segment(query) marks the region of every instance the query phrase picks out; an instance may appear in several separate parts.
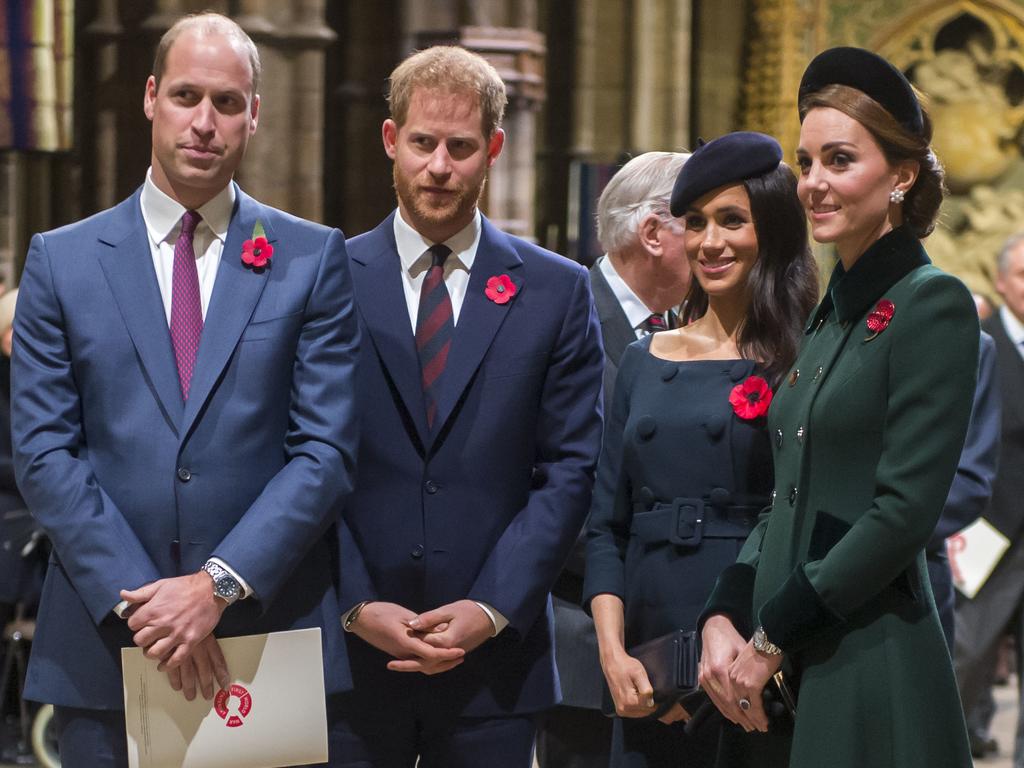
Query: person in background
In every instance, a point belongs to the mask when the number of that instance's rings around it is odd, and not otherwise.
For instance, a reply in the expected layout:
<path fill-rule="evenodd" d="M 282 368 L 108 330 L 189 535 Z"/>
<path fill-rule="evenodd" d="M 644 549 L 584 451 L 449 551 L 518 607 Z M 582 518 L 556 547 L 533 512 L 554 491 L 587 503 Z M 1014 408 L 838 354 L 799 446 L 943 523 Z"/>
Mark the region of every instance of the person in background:
<path fill-rule="evenodd" d="M 690 267 L 683 246 L 683 223 L 671 216 L 668 207 L 673 184 L 688 153 L 650 152 L 637 156 L 624 165 L 606 185 L 598 201 L 597 223 L 598 239 L 607 252 L 589 270 L 595 305 L 600 319 L 605 357 L 604 378 L 605 413 L 609 412 L 620 359 L 629 344 L 657 330 L 675 328 L 690 284 Z M 563 696 L 562 703 L 544 715 L 538 734 L 537 760 L 541 768 L 608 768 L 612 721 L 601 712 L 604 689 L 593 622 L 581 606 L 585 555 L 585 535 L 583 531 L 552 590 L 555 625 L 556 660 Z"/>
<path fill-rule="evenodd" d="M 589 525 L 584 596 L 595 620 L 601 664 L 616 710 L 611 765 L 617 768 L 667 768 L 676 766 L 753 765 L 735 727 L 719 749 L 719 718 L 688 734 L 682 724 L 692 714 L 677 702 L 657 719 L 647 670 L 628 652 L 632 646 L 678 630 L 692 630 L 719 573 L 732 563 L 768 500 L 772 479 L 770 448 L 764 417 L 773 390 L 795 357 L 803 324 L 817 297 L 817 279 L 793 172 L 782 162 L 782 151 L 775 139 L 760 133 L 740 132 L 726 135 L 698 148 L 681 168 L 671 196 L 670 213 L 682 219 L 684 247 L 693 276 L 680 329 L 655 333 L 631 344 L 623 355 L 608 420 Z M 748 747 L 755 752 L 771 748 L 763 738 Z"/>
<path fill-rule="evenodd" d="M 735 564 L 724 572 L 703 615 L 702 684 L 725 717 L 749 730 L 770 730 L 761 692 L 782 669 L 797 692 L 791 754 L 787 761 L 764 765 L 815 768 L 970 766 L 971 760 L 951 662 L 928 586 L 924 550 L 937 524 L 964 445 L 978 369 L 979 324 L 970 294 L 960 281 L 932 266 L 920 242 L 934 227 L 943 192 L 943 170 L 930 148 L 931 124 L 906 76 L 870 50 L 842 47 L 822 52 L 809 64 L 800 84 L 799 192 L 816 242 L 833 244 L 839 258 L 822 301 L 811 316 L 799 356 L 768 412 L 775 467 L 773 505 Z"/>
<path fill-rule="evenodd" d="M 955 660 L 959 685 L 975 752 L 985 754 L 997 747 L 987 732 L 991 709 L 988 701 L 1002 638 L 1009 626 L 1017 635 L 1017 670 L 1024 670 L 1021 639 L 1024 635 L 1024 621 L 1021 608 L 1024 603 L 1024 480 L 1024 406 L 1020 397 L 1024 387 L 1024 232 L 1009 238 L 997 257 L 996 288 L 1004 305 L 981 326 L 995 340 L 997 385 L 1002 398 L 1002 409 L 999 463 L 990 505 L 985 518 L 1009 540 L 1010 545 L 974 598 L 961 600 L 957 607 Z M 1019 711 L 1013 768 L 1024 768 L 1024 711 Z"/>
<path fill-rule="evenodd" d="M 987 510 L 991 497 L 999 459 L 1001 401 L 996 374 L 996 354 L 995 343 L 990 335 L 982 331 L 980 340 L 977 382 L 967 435 L 953 482 L 938 523 L 926 548 L 926 558 L 929 577 L 939 617 L 950 653 L 955 653 L 956 595 L 945 539 L 971 524 Z"/>

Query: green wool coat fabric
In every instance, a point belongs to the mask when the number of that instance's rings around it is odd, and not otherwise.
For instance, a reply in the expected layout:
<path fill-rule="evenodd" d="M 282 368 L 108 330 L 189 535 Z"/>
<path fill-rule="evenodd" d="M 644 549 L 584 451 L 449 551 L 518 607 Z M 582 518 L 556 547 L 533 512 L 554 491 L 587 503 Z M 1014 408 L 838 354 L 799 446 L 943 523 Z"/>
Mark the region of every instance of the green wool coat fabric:
<path fill-rule="evenodd" d="M 789 766 L 795 768 L 969 768 L 972 764 L 955 680 L 929 586 L 923 551 L 939 517 L 964 443 L 975 383 L 979 338 L 978 321 L 970 294 L 958 280 L 934 267 L 913 235 L 901 227 L 874 243 L 847 273 L 838 264 L 823 300 L 810 319 L 799 358 L 776 392 L 768 417 L 776 472 L 773 504 L 745 546 L 738 563 L 722 575 L 705 615 L 719 610 L 736 616 L 737 624 L 763 625 L 768 639 L 782 648 L 799 681 L 797 715 Z M 890 322 L 876 334 L 867 327 L 868 316 L 884 298 L 895 307 Z M 753 605 L 745 618 L 735 607 Z"/>

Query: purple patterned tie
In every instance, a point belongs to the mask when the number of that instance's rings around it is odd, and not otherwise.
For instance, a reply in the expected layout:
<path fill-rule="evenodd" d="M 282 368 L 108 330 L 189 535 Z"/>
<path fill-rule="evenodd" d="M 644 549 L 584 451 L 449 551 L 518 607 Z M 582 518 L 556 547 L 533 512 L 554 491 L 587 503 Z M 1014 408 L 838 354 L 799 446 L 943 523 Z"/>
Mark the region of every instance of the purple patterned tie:
<path fill-rule="evenodd" d="M 187 401 L 198 348 L 203 327 L 203 319 L 196 260 L 193 245 L 193 235 L 198 224 L 203 218 L 195 211 L 188 210 L 182 217 L 180 234 L 175 244 L 174 252 L 170 333 L 176 361 L 183 400 Z"/>
<path fill-rule="evenodd" d="M 445 367 L 454 330 L 453 311 L 450 295 L 444 280 L 444 262 L 452 250 L 443 244 L 436 244 L 429 249 L 432 259 L 432 263 L 426 274 L 421 288 L 415 337 L 417 350 L 421 365 L 422 383 L 427 413 L 428 426 L 432 427 L 436 413 L 439 382 Z"/>

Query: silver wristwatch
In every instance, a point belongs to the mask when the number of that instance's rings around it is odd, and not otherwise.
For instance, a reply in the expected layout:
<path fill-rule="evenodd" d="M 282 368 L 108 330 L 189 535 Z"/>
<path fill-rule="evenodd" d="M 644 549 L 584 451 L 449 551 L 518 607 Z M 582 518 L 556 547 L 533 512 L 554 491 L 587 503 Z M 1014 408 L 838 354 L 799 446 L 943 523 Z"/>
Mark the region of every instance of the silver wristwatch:
<path fill-rule="evenodd" d="M 225 568 L 213 561 L 207 561 L 200 569 L 210 575 L 213 581 L 213 591 L 215 596 L 223 600 L 229 605 L 237 601 L 241 596 L 242 591 L 239 583 Z"/>
<path fill-rule="evenodd" d="M 753 634 L 752 640 L 752 644 L 755 650 L 761 653 L 771 656 L 778 656 L 784 654 L 783 650 L 774 644 L 768 639 L 763 626 L 758 626 Z"/>

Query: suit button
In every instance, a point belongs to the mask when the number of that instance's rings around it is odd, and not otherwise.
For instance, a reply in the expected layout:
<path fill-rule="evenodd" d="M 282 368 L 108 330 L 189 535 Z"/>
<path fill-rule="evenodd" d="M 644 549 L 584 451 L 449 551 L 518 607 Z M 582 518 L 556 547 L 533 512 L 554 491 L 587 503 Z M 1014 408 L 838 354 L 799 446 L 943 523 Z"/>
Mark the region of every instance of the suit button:
<path fill-rule="evenodd" d="M 806 431 L 804 427 L 800 426 L 796 432 L 796 436 L 798 443 L 802 445 L 804 442 Z"/>
<path fill-rule="evenodd" d="M 431 480 L 426 480 L 424 487 L 426 493 L 433 495 L 439 490 L 439 486 L 435 482 Z"/>
<path fill-rule="evenodd" d="M 782 429 L 778 428 L 776 431 L 775 440 L 777 448 L 781 449 L 783 444 L 784 438 L 784 434 Z"/>
<path fill-rule="evenodd" d="M 796 384 L 800 376 L 800 369 L 793 369 L 790 374 L 788 380 L 788 384 L 791 388 Z"/>
<path fill-rule="evenodd" d="M 795 506 L 795 502 L 798 494 L 798 490 L 794 487 L 791 486 L 789 496 L 789 502 L 791 507 Z"/>
<path fill-rule="evenodd" d="M 411 550 L 410 555 L 415 560 L 421 559 L 424 553 L 424 549 L 423 545 L 417 545 Z"/>
<path fill-rule="evenodd" d="M 177 475 L 179 479 L 183 482 L 188 482 L 191 478 L 191 472 L 186 468 L 182 467 L 177 470 Z"/>

